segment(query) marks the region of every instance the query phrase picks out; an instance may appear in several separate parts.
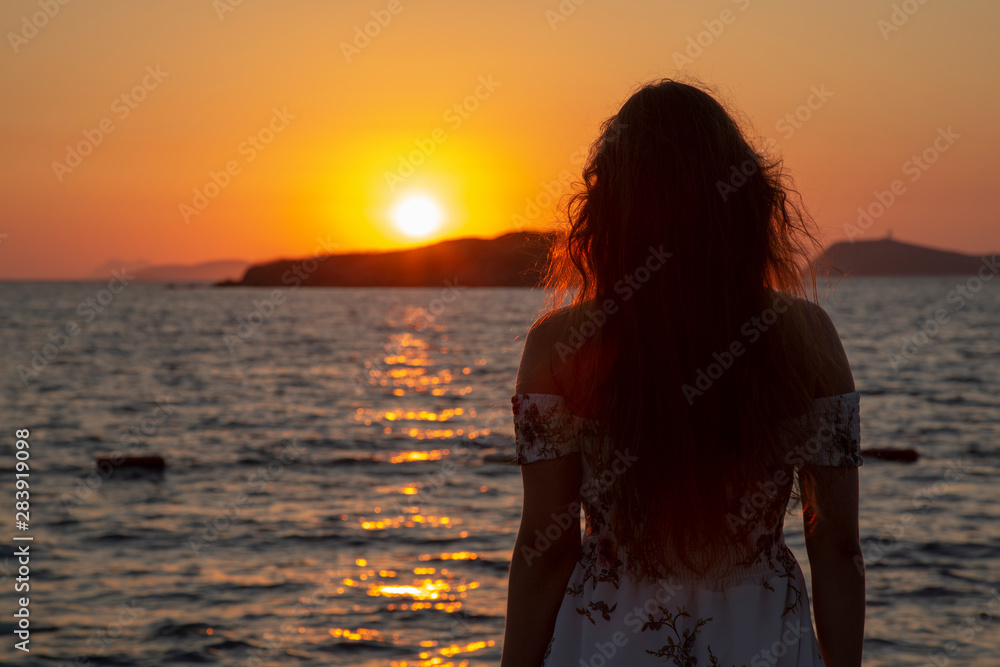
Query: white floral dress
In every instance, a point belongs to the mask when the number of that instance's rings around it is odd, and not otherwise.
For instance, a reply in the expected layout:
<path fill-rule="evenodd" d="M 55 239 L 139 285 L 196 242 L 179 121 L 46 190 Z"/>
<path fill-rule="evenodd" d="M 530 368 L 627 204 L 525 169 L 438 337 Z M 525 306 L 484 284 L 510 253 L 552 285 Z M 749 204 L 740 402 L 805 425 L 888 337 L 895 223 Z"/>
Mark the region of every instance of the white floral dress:
<path fill-rule="evenodd" d="M 640 584 L 625 571 L 623 550 L 616 549 L 610 533 L 607 514 L 592 491 L 601 483 L 583 457 L 582 503 L 587 518 L 580 558 L 570 577 L 545 656 L 544 667 L 603 667 L 663 664 L 680 666 L 765 667 L 813 666 L 823 664 L 812 624 L 808 593 L 801 568 L 784 541 L 783 520 L 789 497 L 790 483 L 779 493 L 754 499 L 758 509 L 749 514 L 757 545 L 756 560 L 725 564 L 707 575 L 683 574 L 652 584 Z M 597 439 L 587 437 L 588 420 L 570 413 L 561 395 L 531 393 L 512 396 L 516 442 L 516 463 L 523 464 L 576 454 Z M 861 466 L 858 391 L 814 400 L 813 415 L 799 417 L 799 423 L 820 424 L 821 437 L 794 444 L 791 465 Z"/>

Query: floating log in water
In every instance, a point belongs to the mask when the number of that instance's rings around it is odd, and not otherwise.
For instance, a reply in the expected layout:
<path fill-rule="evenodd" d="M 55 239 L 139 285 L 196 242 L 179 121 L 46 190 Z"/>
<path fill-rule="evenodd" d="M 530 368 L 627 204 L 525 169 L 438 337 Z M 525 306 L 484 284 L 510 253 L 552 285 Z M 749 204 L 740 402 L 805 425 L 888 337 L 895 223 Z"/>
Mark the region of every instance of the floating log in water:
<path fill-rule="evenodd" d="M 158 455 L 150 455 L 146 456 L 95 456 L 95 465 L 98 469 L 111 467 L 111 469 L 132 468 L 139 468 L 147 470 L 162 471 L 166 465 L 164 458 Z"/>
<path fill-rule="evenodd" d="M 887 461 L 912 462 L 917 460 L 919 456 L 918 451 L 911 449 L 887 448 L 874 448 L 870 449 L 861 449 L 861 456 L 873 457 Z"/>

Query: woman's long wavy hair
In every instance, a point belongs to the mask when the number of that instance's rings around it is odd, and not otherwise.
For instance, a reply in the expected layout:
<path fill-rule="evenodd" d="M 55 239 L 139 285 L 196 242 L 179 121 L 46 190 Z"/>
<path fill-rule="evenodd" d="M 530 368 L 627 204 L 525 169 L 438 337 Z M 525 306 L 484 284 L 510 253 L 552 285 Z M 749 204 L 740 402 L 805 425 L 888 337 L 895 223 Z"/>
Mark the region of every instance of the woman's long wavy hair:
<path fill-rule="evenodd" d="M 804 354 L 810 309 L 787 305 L 809 291 L 802 264 L 818 246 L 809 218 L 783 172 L 781 162 L 754 148 L 724 106 L 701 88 L 668 79 L 642 86 L 603 126 L 583 169 L 583 182 L 566 206 L 568 224 L 554 246 L 545 283 L 552 291 L 552 312 L 572 293 L 569 331 L 577 332 L 560 349 L 574 352 L 565 362 L 576 365 L 574 386 L 565 391 L 603 426 L 609 448 L 599 450 L 590 465 L 608 467 L 618 452 L 638 458 L 600 491 L 609 508 L 614 538 L 626 550 L 628 570 L 646 579 L 666 576 L 665 554 L 677 553 L 684 566 L 700 572 L 732 559 L 734 543 L 753 553 L 756 546 L 726 519 L 741 515 L 741 504 L 786 465 L 785 450 L 778 435 L 780 421 L 806 412 L 812 404 L 820 358 Z"/>

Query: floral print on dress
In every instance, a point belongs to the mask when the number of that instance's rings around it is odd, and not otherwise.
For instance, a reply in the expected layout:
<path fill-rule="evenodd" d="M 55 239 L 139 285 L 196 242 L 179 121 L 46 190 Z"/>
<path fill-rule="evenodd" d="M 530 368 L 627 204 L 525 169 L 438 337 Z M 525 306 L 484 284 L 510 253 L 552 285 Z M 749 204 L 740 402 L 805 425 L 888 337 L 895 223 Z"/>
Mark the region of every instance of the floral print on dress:
<path fill-rule="evenodd" d="M 566 409 L 565 400 L 562 396 L 547 394 L 517 394 L 512 399 L 516 443 L 514 463 L 523 464 L 556 458 L 579 451 L 576 432 L 580 418 L 573 415 Z"/>
<path fill-rule="evenodd" d="M 813 630 L 804 576 L 793 553 L 784 542 L 783 525 L 792 483 L 784 485 L 764 505 L 743 516 L 739 530 L 750 532 L 753 554 L 735 555 L 703 576 L 675 566 L 671 583 L 639 583 L 626 570 L 627 553 L 614 542 L 598 471 L 591 470 L 586 454 L 598 446 L 596 423 L 571 413 L 563 396 L 529 393 L 512 396 L 515 433 L 515 462 L 525 464 L 572 455 L 581 455 L 583 474 L 581 501 L 586 526 L 577 565 L 570 577 L 543 663 L 547 667 L 573 666 L 597 662 L 610 665 L 670 664 L 685 667 L 738 667 L 761 664 L 780 667 L 823 664 Z M 789 462 L 788 473 L 804 465 L 854 467 L 862 465 L 858 392 L 816 399 L 811 412 L 788 422 L 787 436 L 792 438 L 797 457 Z"/>

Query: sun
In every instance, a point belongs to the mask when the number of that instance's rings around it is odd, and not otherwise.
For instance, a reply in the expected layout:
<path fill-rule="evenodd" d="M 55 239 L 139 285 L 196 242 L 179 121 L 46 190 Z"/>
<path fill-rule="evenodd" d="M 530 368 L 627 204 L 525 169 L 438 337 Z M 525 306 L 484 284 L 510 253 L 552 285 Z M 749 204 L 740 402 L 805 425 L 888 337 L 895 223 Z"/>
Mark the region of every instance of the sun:
<path fill-rule="evenodd" d="M 392 218 L 396 228 L 405 235 L 414 238 L 426 238 L 438 229 L 444 217 L 441 207 L 433 198 L 425 195 L 410 195 L 398 202 L 392 212 Z"/>

